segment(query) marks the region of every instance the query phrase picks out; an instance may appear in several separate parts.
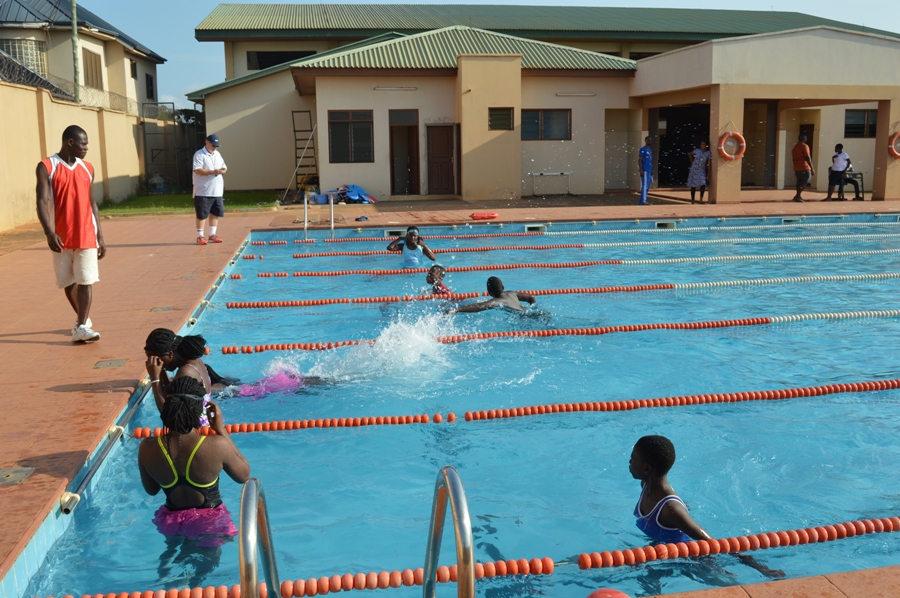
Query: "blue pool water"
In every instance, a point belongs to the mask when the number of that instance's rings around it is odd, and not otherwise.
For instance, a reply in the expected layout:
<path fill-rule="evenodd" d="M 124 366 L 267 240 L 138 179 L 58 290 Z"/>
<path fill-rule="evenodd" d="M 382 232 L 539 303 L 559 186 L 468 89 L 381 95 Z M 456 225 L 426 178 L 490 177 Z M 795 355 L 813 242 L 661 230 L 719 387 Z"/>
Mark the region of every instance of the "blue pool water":
<path fill-rule="evenodd" d="M 289 245 L 245 248 L 264 260 L 237 260 L 232 269 L 242 280 L 227 279 L 191 332 L 205 335 L 213 351 L 208 361 L 220 372 L 253 382 L 274 371 L 295 370 L 324 380 L 292 394 L 219 399 L 227 422 L 455 412 L 457 424 L 314 429 L 232 436 L 266 489 L 282 579 L 422 567 L 435 478 L 441 465 L 454 465 L 466 486 L 478 561 L 549 556 L 559 563 L 574 561 L 579 553 L 647 545 L 631 514 L 641 489 L 628 473 L 629 451 L 640 436 L 661 433 L 673 440 L 679 456 L 669 478 L 696 520 L 716 538 L 900 514 L 900 497 L 890 481 L 899 458 L 900 391 L 849 393 L 781 401 L 553 415 L 466 423 L 464 411 L 577 401 L 600 401 L 759 390 L 898 378 L 895 348 L 900 318 L 827 319 L 764 326 L 481 341 L 443 346 L 434 336 L 495 331 L 575 328 L 647 323 L 699 321 L 813 313 L 900 309 L 900 279 L 786 284 L 630 293 L 539 296 L 539 313 L 526 317 L 499 311 L 443 316 L 444 302 L 376 303 L 264 309 L 225 309 L 226 302 L 393 296 L 421 293 L 425 275 L 258 278 L 256 273 L 397 268 L 399 257 L 378 255 L 293 259 L 292 254 L 383 249 L 387 242 L 293 244 L 297 231 L 254 233 L 253 240 L 290 239 Z M 135 464 L 138 441 L 132 439 L 113 455 L 94 496 L 74 512 L 74 523 L 31 584 L 30 595 L 92 594 L 238 582 L 237 543 L 199 553 L 170 551 L 150 520 L 163 499 L 142 493 Z M 446 266 L 883 250 L 900 248 L 900 225 L 874 220 L 833 227 L 796 227 L 730 230 L 726 226 L 772 224 L 772 220 L 688 221 L 677 226 L 717 226 L 717 230 L 588 234 L 600 229 L 640 229 L 634 222 L 553 226 L 550 230 L 583 231 L 577 235 L 433 240 L 431 248 L 729 239 L 735 242 L 444 254 L 438 260 Z M 508 289 L 543 289 L 898 272 L 900 252 L 835 258 L 695 262 L 451 273 L 446 284 L 456 292 L 482 291 L 487 276 L 500 275 Z M 636 596 L 766 580 L 730 555 L 700 561 L 678 560 L 589 571 L 561 563 L 552 576 L 496 578 L 476 582 L 480 597 L 542 593 L 561 598 L 582 598 L 597 587 L 613 587 Z M 754 552 L 759 561 L 792 577 L 900 564 L 900 533 Z M 327 351 L 221 355 L 221 346 L 352 340 L 377 339 L 377 343 Z M 159 426 L 155 405 L 149 399 L 131 422 L 135 426 Z M 236 517 L 240 487 L 225 479 L 223 498 Z M 509 226 L 457 229 L 458 234 L 522 230 Z M 441 563 L 455 561 L 451 532 L 446 533 Z M 421 587 L 385 590 L 399 597 L 419 595 Z M 452 229 L 423 229 L 421 234 L 452 234 Z M 438 588 L 442 595 L 456 591 L 452 584 Z"/>

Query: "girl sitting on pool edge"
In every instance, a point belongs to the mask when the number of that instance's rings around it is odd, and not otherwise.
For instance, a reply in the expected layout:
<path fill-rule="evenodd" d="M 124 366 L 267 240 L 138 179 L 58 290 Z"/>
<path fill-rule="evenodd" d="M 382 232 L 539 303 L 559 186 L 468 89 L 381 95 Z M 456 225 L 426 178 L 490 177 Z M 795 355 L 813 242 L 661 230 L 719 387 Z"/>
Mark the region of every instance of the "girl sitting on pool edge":
<path fill-rule="evenodd" d="M 668 482 L 667 475 L 676 460 L 674 444 L 664 436 L 652 435 L 640 438 L 633 448 L 629 462 L 629 470 L 634 479 L 640 480 L 642 488 L 641 494 L 634 510 L 637 527 L 649 537 L 660 543 L 674 543 L 713 539 L 690 515 L 685 504 Z M 784 571 L 769 569 L 748 555 L 734 553 L 742 562 L 770 578 L 784 578 Z"/>

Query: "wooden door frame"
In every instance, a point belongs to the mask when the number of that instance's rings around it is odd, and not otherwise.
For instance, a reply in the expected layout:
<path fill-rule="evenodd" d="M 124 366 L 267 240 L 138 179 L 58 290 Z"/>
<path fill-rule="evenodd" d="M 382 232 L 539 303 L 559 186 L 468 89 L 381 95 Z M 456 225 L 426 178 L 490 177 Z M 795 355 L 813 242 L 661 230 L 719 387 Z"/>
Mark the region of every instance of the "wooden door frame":
<path fill-rule="evenodd" d="M 415 154 L 412 161 L 413 167 L 410 172 L 410 195 L 421 195 L 421 157 L 419 149 L 419 113 L 418 109 L 389 109 L 389 135 L 390 157 L 390 185 L 391 195 L 394 195 L 394 151 L 393 144 L 394 128 L 403 127 L 407 129 L 407 135 L 409 139 L 408 128 L 414 128 L 416 132 L 412 136 L 415 145 L 414 149 L 410 148 L 410 154 Z M 396 111 L 416 111 L 416 125 L 390 125 L 390 113 Z"/>
<path fill-rule="evenodd" d="M 446 127 L 450 129 L 451 135 L 451 149 L 450 153 L 451 161 L 451 174 L 452 180 L 451 191 L 451 195 L 459 195 L 459 181 L 461 173 L 459 155 L 459 125 L 455 123 L 434 123 L 432 124 L 426 124 L 426 168 L 430 163 L 430 136 L 429 131 L 435 127 Z M 431 181 L 429 177 L 427 195 L 433 195 L 430 191 L 431 187 Z"/>

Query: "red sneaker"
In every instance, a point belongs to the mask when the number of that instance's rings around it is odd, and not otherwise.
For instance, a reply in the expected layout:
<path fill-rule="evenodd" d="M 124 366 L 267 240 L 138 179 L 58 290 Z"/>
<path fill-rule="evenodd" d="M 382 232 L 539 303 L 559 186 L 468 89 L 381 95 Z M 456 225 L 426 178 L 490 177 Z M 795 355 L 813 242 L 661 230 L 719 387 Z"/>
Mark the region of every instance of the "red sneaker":
<path fill-rule="evenodd" d="M 221 243 L 223 242 L 221 238 L 214 234 L 211 234 L 208 240 L 211 243 Z"/>
<path fill-rule="evenodd" d="M 207 244 L 207 240 L 201 235 L 197 237 L 197 241 L 195 242 L 199 245 L 205 245 Z"/>

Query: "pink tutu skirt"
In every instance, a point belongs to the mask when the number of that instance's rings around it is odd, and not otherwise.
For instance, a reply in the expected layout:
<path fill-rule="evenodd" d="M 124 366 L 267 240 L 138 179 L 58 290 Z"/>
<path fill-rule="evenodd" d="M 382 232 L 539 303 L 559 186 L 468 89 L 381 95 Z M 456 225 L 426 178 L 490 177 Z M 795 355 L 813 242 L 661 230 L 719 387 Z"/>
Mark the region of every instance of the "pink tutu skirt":
<path fill-rule="evenodd" d="M 178 510 L 171 510 L 165 506 L 160 507 L 154 515 L 153 522 L 161 534 L 172 537 L 177 536 L 182 536 L 192 540 L 200 540 L 197 545 L 206 546 L 221 546 L 227 538 L 237 536 L 237 531 L 230 513 L 224 503 L 214 508 L 201 508 Z"/>

